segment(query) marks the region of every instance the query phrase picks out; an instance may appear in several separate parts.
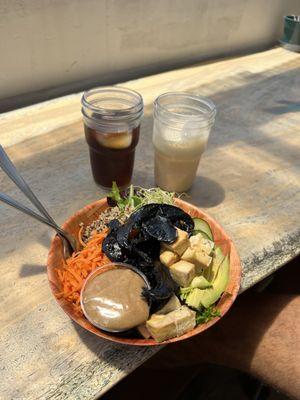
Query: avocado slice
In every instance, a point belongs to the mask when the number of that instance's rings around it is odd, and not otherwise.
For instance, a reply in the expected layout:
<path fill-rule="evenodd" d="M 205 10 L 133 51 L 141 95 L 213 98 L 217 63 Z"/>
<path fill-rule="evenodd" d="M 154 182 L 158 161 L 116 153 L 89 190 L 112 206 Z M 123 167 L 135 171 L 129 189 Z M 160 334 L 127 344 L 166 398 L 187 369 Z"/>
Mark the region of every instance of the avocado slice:
<path fill-rule="evenodd" d="M 203 276 L 196 276 L 192 281 L 189 287 L 184 288 L 180 287 L 180 296 L 181 300 L 186 301 L 188 305 L 194 308 L 200 307 L 201 305 L 200 298 L 198 301 L 197 298 L 198 294 L 195 294 L 199 291 L 194 289 L 206 289 L 212 287 L 212 284 L 206 280 Z"/>
<path fill-rule="evenodd" d="M 190 307 L 197 310 L 200 310 L 202 306 L 201 300 L 203 291 L 207 290 L 208 289 L 202 290 L 198 288 L 193 288 L 188 295 L 185 300 L 186 304 Z"/>
<path fill-rule="evenodd" d="M 212 262 L 209 267 L 204 270 L 203 275 L 209 282 L 213 282 L 215 279 L 217 275 L 219 268 L 225 257 L 222 252 L 221 248 L 220 247 L 216 247 L 214 253 Z"/>
<path fill-rule="evenodd" d="M 213 283 L 213 287 L 208 289 L 200 290 L 201 294 L 200 301 L 202 305 L 206 308 L 210 307 L 213 304 L 219 299 L 226 288 L 229 280 L 229 269 L 230 265 L 228 256 L 226 256 L 220 265 L 218 271 L 217 275 Z"/>
<path fill-rule="evenodd" d="M 192 281 L 190 285 L 191 288 L 195 288 L 204 289 L 211 287 L 212 287 L 212 284 L 206 280 L 204 276 L 196 276 Z"/>
<path fill-rule="evenodd" d="M 194 224 L 194 231 L 199 231 L 201 232 L 199 233 L 204 233 L 207 238 L 213 241 L 213 235 L 210 227 L 208 223 L 204 220 L 200 218 L 193 218 Z M 198 233 L 200 232 L 196 232 Z"/>

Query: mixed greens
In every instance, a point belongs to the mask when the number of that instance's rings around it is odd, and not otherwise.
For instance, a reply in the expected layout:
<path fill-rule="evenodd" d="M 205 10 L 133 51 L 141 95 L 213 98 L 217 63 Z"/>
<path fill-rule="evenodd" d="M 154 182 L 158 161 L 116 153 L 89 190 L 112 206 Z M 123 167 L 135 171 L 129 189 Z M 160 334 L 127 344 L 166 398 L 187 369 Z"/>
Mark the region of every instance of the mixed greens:
<path fill-rule="evenodd" d="M 172 192 L 167 192 L 157 187 L 153 188 L 146 189 L 141 187 L 137 187 L 132 185 L 125 191 L 120 191 L 116 183 L 117 182 L 113 182 L 111 191 L 107 197 L 108 204 L 113 207 L 118 206 L 122 210 L 129 206 L 132 207 L 133 211 L 145 205 L 154 203 L 161 204 L 167 204 L 171 205 L 173 204 L 176 193 Z"/>

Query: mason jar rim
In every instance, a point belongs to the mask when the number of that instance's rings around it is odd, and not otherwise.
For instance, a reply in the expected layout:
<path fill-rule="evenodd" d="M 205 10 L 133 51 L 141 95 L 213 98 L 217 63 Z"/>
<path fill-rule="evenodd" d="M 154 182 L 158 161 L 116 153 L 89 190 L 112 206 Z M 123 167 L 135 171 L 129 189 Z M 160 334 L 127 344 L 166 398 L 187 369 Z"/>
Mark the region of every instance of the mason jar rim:
<path fill-rule="evenodd" d="M 84 107 L 90 110 L 101 116 L 111 118 L 119 118 L 136 115 L 138 116 L 143 110 L 143 99 L 141 95 L 137 92 L 131 89 L 125 88 L 123 87 L 105 86 L 88 90 L 84 92 L 81 101 L 83 107 L 82 111 L 85 116 Z M 116 96 L 119 94 L 123 94 L 131 96 L 132 102 L 133 104 L 127 107 L 121 108 L 108 108 L 96 106 L 89 99 L 89 97 L 97 95 L 97 94 L 101 95 L 102 93 L 105 94 L 111 93 L 113 98 L 115 95 L 116 100 L 123 101 Z"/>
<path fill-rule="evenodd" d="M 212 123 L 215 117 L 216 113 L 216 108 L 214 103 L 209 99 L 205 97 L 199 95 L 195 95 L 187 92 L 167 92 L 157 97 L 154 103 L 154 111 L 156 116 L 163 113 L 163 117 L 170 120 L 174 122 L 183 122 L 187 120 L 197 123 L 199 121 L 200 125 Z M 168 97 L 172 98 L 173 97 L 178 98 L 178 105 L 184 104 L 180 101 L 193 100 L 199 103 L 199 108 L 195 114 L 191 114 L 176 112 L 169 110 L 167 106 L 161 102 Z M 206 106 L 206 110 L 200 107 L 201 104 Z M 206 121 L 203 120 L 203 117 L 206 117 Z"/>

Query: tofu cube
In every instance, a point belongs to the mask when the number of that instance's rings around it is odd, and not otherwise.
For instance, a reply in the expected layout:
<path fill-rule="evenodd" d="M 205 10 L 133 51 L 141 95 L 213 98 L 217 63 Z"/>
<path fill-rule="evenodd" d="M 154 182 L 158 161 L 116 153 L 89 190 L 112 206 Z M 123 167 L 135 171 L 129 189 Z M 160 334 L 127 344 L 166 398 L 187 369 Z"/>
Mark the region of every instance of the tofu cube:
<path fill-rule="evenodd" d="M 196 275 L 196 272 L 195 265 L 189 262 L 182 260 L 170 266 L 170 273 L 173 279 L 179 286 L 184 287 L 188 287 L 193 279 Z"/>
<path fill-rule="evenodd" d="M 206 268 L 210 265 L 212 261 L 212 257 L 205 253 L 205 252 L 196 250 L 196 264 L 200 266 L 200 267 L 205 269 Z"/>
<path fill-rule="evenodd" d="M 146 323 L 147 328 L 151 334 L 151 335 L 157 342 L 161 342 L 168 339 L 175 337 L 180 336 L 187 332 L 191 330 L 195 327 L 196 323 L 195 318 L 197 314 L 186 306 L 181 306 L 180 308 L 173 311 L 165 315 L 153 314 L 149 320 Z"/>
<path fill-rule="evenodd" d="M 166 314 L 175 310 L 181 307 L 181 304 L 177 296 L 175 295 L 173 295 L 168 301 L 161 309 L 156 312 L 156 314 Z"/>
<path fill-rule="evenodd" d="M 191 249 L 192 248 L 197 248 L 197 250 L 202 251 L 203 251 L 207 254 L 210 255 L 214 247 L 214 242 L 210 240 L 205 238 L 199 232 L 199 234 L 192 236 L 191 236 L 189 240 Z"/>
<path fill-rule="evenodd" d="M 162 251 L 159 258 L 161 263 L 166 266 L 169 267 L 173 264 L 179 260 L 179 255 L 169 250 L 166 250 Z"/>
<path fill-rule="evenodd" d="M 207 268 L 210 264 L 212 260 L 212 257 L 211 257 L 204 252 L 200 251 L 196 248 L 188 248 L 182 256 L 182 260 L 187 261 L 194 264 L 196 269 L 196 274 L 201 274 L 203 269 Z"/>
<path fill-rule="evenodd" d="M 196 261 L 196 249 L 194 248 L 189 247 L 183 254 L 180 259 L 193 263 Z"/>
<path fill-rule="evenodd" d="M 137 328 L 138 331 L 144 339 L 148 339 L 152 336 L 151 335 L 146 326 L 146 323 L 142 323 L 144 324 L 139 325 Z"/>
<path fill-rule="evenodd" d="M 189 246 L 189 244 L 188 233 L 184 231 L 177 228 L 176 227 L 177 233 L 177 238 L 174 242 L 170 244 L 166 243 L 163 243 L 163 248 L 171 251 L 176 253 L 180 256 L 182 255 Z"/>
<path fill-rule="evenodd" d="M 190 247 L 192 247 L 193 248 L 198 246 L 198 244 L 202 241 L 203 237 L 201 233 L 197 233 L 199 234 L 193 235 L 189 238 L 190 243 Z"/>

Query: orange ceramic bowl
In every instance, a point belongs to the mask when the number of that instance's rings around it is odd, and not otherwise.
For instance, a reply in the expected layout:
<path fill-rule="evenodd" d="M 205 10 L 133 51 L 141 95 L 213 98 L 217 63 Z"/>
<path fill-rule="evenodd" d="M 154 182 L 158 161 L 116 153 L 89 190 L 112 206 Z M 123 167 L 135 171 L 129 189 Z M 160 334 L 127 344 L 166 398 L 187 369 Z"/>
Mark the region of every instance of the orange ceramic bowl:
<path fill-rule="evenodd" d="M 61 307 L 68 316 L 82 327 L 98 336 L 111 341 L 130 345 L 143 346 L 149 346 L 166 344 L 184 340 L 200 333 L 207 329 L 218 321 L 229 309 L 233 303 L 239 291 L 241 276 L 241 264 L 238 254 L 232 241 L 220 225 L 206 213 L 197 207 L 177 198 L 175 205 L 181 208 L 193 217 L 198 217 L 202 218 L 208 222 L 212 230 L 215 242 L 222 250 L 225 255 L 229 255 L 230 261 L 230 278 L 226 290 L 218 302 L 217 307 L 221 315 L 220 317 L 216 317 L 207 323 L 199 325 L 192 330 L 181 336 L 158 343 L 153 339 L 132 338 L 119 336 L 102 331 L 94 326 L 83 316 L 77 316 L 74 311 L 71 305 L 63 298 L 57 299 L 57 295 L 61 290 L 61 285 L 55 269 L 63 267 L 63 249 L 61 239 L 56 235 L 51 242 L 47 263 L 47 270 L 50 287 L 53 294 Z M 77 238 L 80 227 L 80 223 L 88 224 L 97 219 L 100 213 L 108 207 L 106 199 L 101 199 L 81 209 L 71 217 L 63 224 L 63 228 L 72 234 Z"/>

